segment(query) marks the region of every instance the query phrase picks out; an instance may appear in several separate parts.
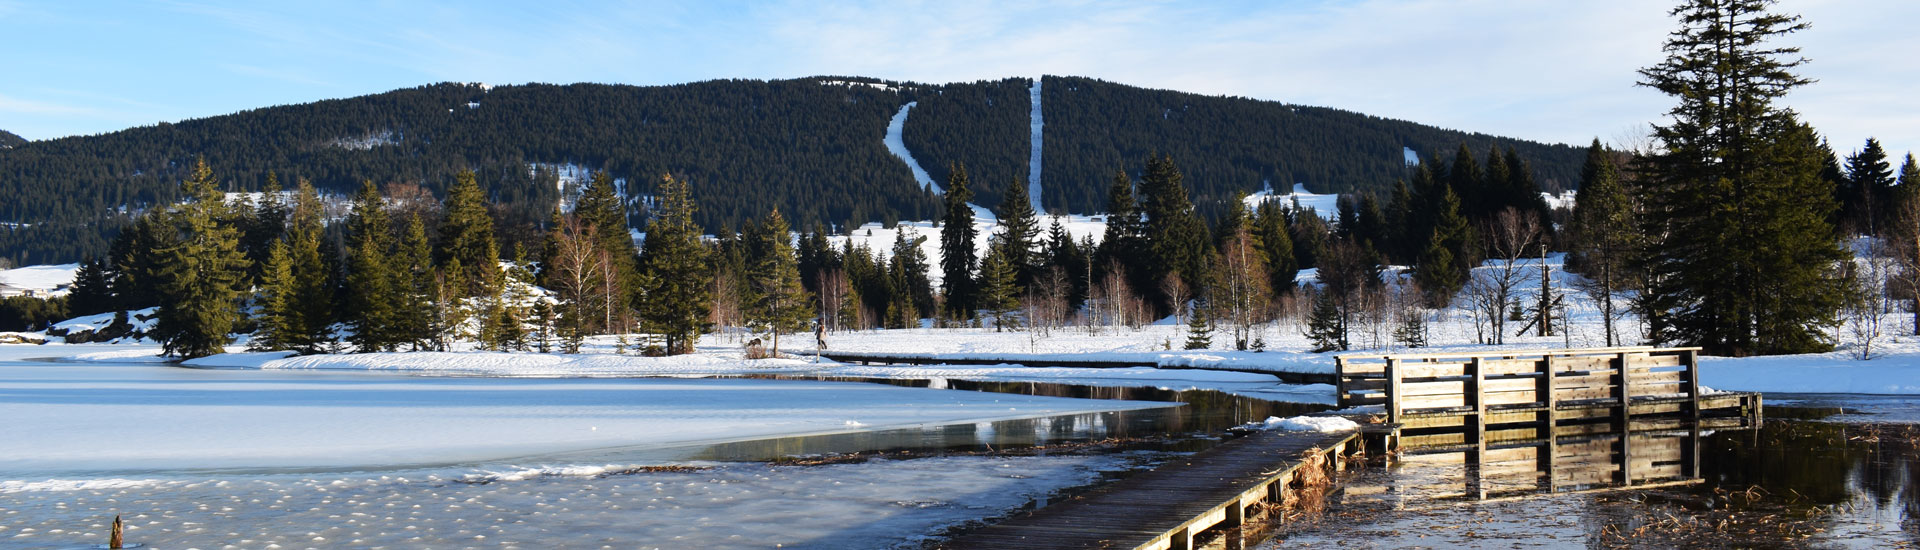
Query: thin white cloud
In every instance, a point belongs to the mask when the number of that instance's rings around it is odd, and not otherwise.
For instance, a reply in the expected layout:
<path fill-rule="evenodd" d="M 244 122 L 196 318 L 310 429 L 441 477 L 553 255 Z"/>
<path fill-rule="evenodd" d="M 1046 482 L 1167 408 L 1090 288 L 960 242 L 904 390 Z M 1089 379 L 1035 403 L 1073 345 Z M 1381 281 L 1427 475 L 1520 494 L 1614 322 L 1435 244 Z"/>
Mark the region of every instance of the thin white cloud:
<path fill-rule="evenodd" d="M 106 114 L 96 108 L 62 104 L 42 101 L 15 98 L 0 94 L 0 112 L 28 115 L 42 115 L 98 117 Z"/>

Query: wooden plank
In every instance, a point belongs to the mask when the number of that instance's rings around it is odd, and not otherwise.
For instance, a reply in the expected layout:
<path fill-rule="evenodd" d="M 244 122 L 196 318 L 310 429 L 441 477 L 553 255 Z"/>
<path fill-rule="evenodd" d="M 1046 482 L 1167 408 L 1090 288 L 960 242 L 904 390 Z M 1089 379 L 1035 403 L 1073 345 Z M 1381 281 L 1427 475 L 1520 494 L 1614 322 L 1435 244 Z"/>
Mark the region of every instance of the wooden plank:
<path fill-rule="evenodd" d="M 1191 535 L 1215 526 L 1226 526 L 1234 522 L 1245 503 L 1257 501 L 1269 494 L 1271 485 L 1289 483 L 1303 451 L 1317 447 L 1321 453 L 1335 453 L 1358 435 L 1261 432 L 1228 442 L 1090 492 L 971 531 L 937 545 L 941 548 L 1102 548 L 1183 547 L 1191 543 Z"/>
<path fill-rule="evenodd" d="M 1635 354 L 1630 356 L 1632 368 L 1678 367 L 1683 364 L 1681 356 L 1677 354 L 1659 353 L 1660 354 L 1644 355 Z"/>

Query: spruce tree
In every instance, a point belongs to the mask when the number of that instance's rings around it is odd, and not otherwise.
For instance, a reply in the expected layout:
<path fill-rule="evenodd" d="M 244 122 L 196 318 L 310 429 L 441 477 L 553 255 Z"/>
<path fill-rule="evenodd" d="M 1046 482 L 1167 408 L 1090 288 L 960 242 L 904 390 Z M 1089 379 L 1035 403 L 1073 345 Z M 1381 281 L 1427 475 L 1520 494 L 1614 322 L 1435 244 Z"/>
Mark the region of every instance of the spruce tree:
<path fill-rule="evenodd" d="M 75 275 L 75 281 L 68 299 L 69 314 L 76 316 L 84 316 L 107 312 L 114 310 L 114 298 L 112 294 L 112 280 L 115 274 L 111 263 L 104 259 L 95 258 L 82 263 Z"/>
<path fill-rule="evenodd" d="M 249 345 L 250 350 L 267 351 L 293 349 L 291 341 L 299 331 L 297 312 L 294 307 L 296 287 L 296 276 L 293 271 L 291 249 L 285 240 L 276 240 L 272 244 L 256 288 L 254 301 L 257 309 L 256 324 L 257 328 Z"/>
<path fill-rule="evenodd" d="M 1450 188 L 1442 188 L 1436 208 L 1435 219 L 1427 244 L 1413 269 L 1413 277 L 1424 293 L 1427 304 L 1434 308 L 1445 307 L 1464 284 L 1474 262 L 1470 252 L 1473 238 L 1467 220 L 1460 214 L 1459 199 Z"/>
<path fill-rule="evenodd" d="M 699 336 L 710 328 L 709 315 L 713 307 L 712 284 L 713 277 L 708 265 L 708 249 L 700 240 L 700 230 L 693 220 L 696 208 L 687 182 L 666 175 L 660 188 L 660 202 L 647 228 L 647 236 L 641 256 L 641 267 L 646 283 L 641 311 L 643 326 L 650 332 L 662 335 L 665 340 L 665 352 L 671 354 L 692 353 Z"/>
<path fill-rule="evenodd" d="M 1015 177 L 999 206 L 1000 246 L 1004 247 L 1007 261 L 1017 274 L 1015 280 L 1018 290 L 1030 287 L 1038 270 L 1040 263 L 1034 252 L 1040 232 L 1038 216 L 1033 208 L 1026 185 Z"/>
<path fill-rule="evenodd" d="M 1869 137 L 1863 149 L 1845 159 L 1846 181 L 1856 196 L 1844 198 L 1843 203 L 1848 211 L 1845 216 L 1855 222 L 1854 231 L 1871 236 L 1881 236 L 1890 222 L 1893 211 L 1895 175 L 1884 150 L 1877 139 Z"/>
<path fill-rule="evenodd" d="M 1204 300 L 1195 300 L 1192 307 L 1192 311 L 1188 318 L 1188 336 L 1183 349 L 1192 350 L 1203 350 L 1211 348 L 1211 335 L 1214 327 L 1209 314 L 1209 308 Z"/>
<path fill-rule="evenodd" d="M 1194 288 L 1203 287 L 1207 280 L 1211 249 L 1206 228 L 1195 212 L 1179 172 L 1170 156 L 1156 156 L 1148 159 L 1145 173 L 1141 183 L 1142 206 L 1146 219 L 1146 239 L 1149 259 L 1147 265 L 1156 281 L 1170 274 L 1174 274 Z M 1164 312 L 1184 305 L 1171 303 L 1169 296 L 1159 296 Z"/>
<path fill-rule="evenodd" d="M 159 251 L 160 307 L 152 336 L 162 343 L 164 355 L 188 359 L 221 353 L 231 340 L 230 333 L 243 317 L 239 305 L 248 266 L 240 247 L 238 228 L 221 221 L 227 218 L 224 196 L 205 161 L 196 161 L 190 177 L 182 182 L 181 194 L 187 201 L 174 208 L 171 217 L 172 245 Z"/>
<path fill-rule="evenodd" d="M 574 214 L 580 217 L 582 222 L 594 226 L 599 239 L 598 248 L 606 252 L 613 279 L 619 286 L 615 301 L 623 309 L 628 304 L 636 304 L 642 288 L 637 265 L 637 252 L 628 222 L 626 206 L 616 188 L 616 182 L 604 171 L 596 171 L 575 206 Z M 655 191 L 663 197 L 669 193 L 663 186 Z"/>
<path fill-rule="evenodd" d="M 396 306 L 397 339 L 416 351 L 433 348 L 437 331 L 434 321 L 433 301 L 435 270 L 431 262 L 432 254 L 424 222 L 417 213 L 410 216 L 406 232 L 394 258 L 395 288 L 402 299 Z"/>
<path fill-rule="evenodd" d="M 345 322 L 354 333 L 350 340 L 358 352 L 392 351 L 404 338 L 399 320 L 400 305 L 403 298 L 395 266 L 394 247 L 391 225 L 383 206 L 383 198 L 371 181 L 365 181 L 353 200 L 353 208 L 347 222 L 349 244 L 345 288 Z"/>
<path fill-rule="evenodd" d="M 500 255 L 485 197 L 478 185 L 473 172 L 464 170 L 458 174 L 443 203 L 443 220 L 440 226 L 440 239 L 435 260 L 438 265 L 461 265 L 462 270 L 449 274 L 454 288 L 461 297 L 484 297 L 493 291 L 498 279 Z"/>
<path fill-rule="evenodd" d="M 1270 201 L 1265 201 L 1257 208 L 1251 222 L 1252 235 L 1267 262 L 1264 267 L 1269 279 L 1269 286 L 1276 295 L 1290 294 L 1296 287 L 1295 281 L 1299 270 L 1286 217 L 1278 205 Z"/>
<path fill-rule="evenodd" d="M 1601 310 L 1605 344 L 1610 347 L 1619 343 L 1614 325 L 1616 316 L 1613 297 L 1627 286 L 1629 263 L 1634 251 L 1635 235 L 1632 203 L 1619 179 L 1612 155 L 1596 138 L 1590 146 L 1571 220 L 1572 246 L 1569 265 L 1577 265 L 1583 273 L 1585 289 Z"/>
<path fill-rule="evenodd" d="M 1848 259 L 1829 217 L 1835 209 L 1833 185 L 1821 177 L 1824 161 L 1819 139 L 1790 110 L 1776 104 L 1787 92 L 1810 81 L 1797 75 L 1798 49 L 1767 44 L 1806 27 L 1799 17 L 1768 12 L 1771 2 L 1760 0 L 1688 0 L 1671 12 L 1681 24 L 1665 43 L 1666 60 L 1641 70 L 1642 83 L 1678 99 L 1668 114 L 1673 123 L 1653 128 L 1660 146 L 1645 161 L 1636 194 L 1648 202 L 1645 233 L 1661 237 L 1648 243 L 1643 259 L 1653 282 L 1649 290 L 1650 323 L 1656 342 L 1704 346 L 1709 353 L 1728 355 L 1799 353 L 1830 349 L 1825 333 L 1834 323 L 1846 292 L 1837 268 Z"/>
<path fill-rule="evenodd" d="M 750 275 L 757 296 L 750 319 L 772 334 L 770 350 L 777 357 L 780 334 L 800 331 L 805 327 L 811 310 L 809 297 L 802 286 L 791 242 L 790 226 L 778 210 L 773 210 L 763 223 L 759 224 L 754 233 L 754 248 L 761 250 L 754 265 L 750 267 Z"/>
<path fill-rule="evenodd" d="M 1055 218 L 1051 223 L 1048 234 L 1045 267 L 1049 269 L 1060 269 L 1066 276 L 1069 287 L 1067 302 L 1070 310 L 1077 310 L 1084 302 L 1088 293 L 1089 283 L 1089 268 L 1087 255 L 1060 222 L 1060 218 Z"/>
<path fill-rule="evenodd" d="M 1108 216 L 1104 234 L 1097 253 L 1094 267 L 1099 271 L 1098 278 L 1105 278 L 1108 270 L 1117 268 L 1124 271 L 1121 276 L 1137 287 L 1151 275 L 1146 267 L 1146 222 L 1138 206 L 1132 181 L 1124 171 L 1117 171 L 1108 191 Z"/>
<path fill-rule="evenodd" d="M 281 336 L 288 348 L 307 354 L 319 352 L 332 337 L 330 328 L 335 314 L 332 274 L 336 271 L 321 250 L 324 230 L 322 207 L 317 191 L 308 181 L 301 180 L 296 190 L 287 236 L 289 263 L 293 274 L 292 287 L 287 296 L 289 301 L 286 313 L 289 332 Z"/>
<path fill-rule="evenodd" d="M 957 164 L 952 167 L 947 183 L 945 197 L 945 212 L 941 220 L 941 267 L 943 275 L 942 287 L 948 314 L 955 318 L 969 318 L 974 308 L 971 289 L 977 254 L 974 242 L 977 235 L 972 207 L 968 202 L 973 197 L 964 165 Z"/>
<path fill-rule="evenodd" d="M 889 272 L 906 296 L 912 306 L 911 317 L 916 320 L 934 315 L 935 302 L 928 273 L 929 267 L 927 257 L 921 245 L 927 237 L 915 235 L 911 230 L 902 227 L 896 234 L 889 265 Z"/>
<path fill-rule="evenodd" d="M 1320 353 L 1332 351 L 1342 351 L 1348 349 L 1341 311 L 1332 293 L 1323 291 L 1316 295 L 1304 334 L 1315 345 L 1311 352 Z"/>
<path fill-rule="evenodd" d="M 1007 248 L 996 241 L 981 264 L 979 281 L 975 285 L 977 292 L 977 306 L 992 320 L 996 332 L 1008 329 L 1018 329 L 1021 325 L 1015 314 L 1020 309 L 1019 290 L 1016 282 L 1017 272 L 1008 257 Z"/>

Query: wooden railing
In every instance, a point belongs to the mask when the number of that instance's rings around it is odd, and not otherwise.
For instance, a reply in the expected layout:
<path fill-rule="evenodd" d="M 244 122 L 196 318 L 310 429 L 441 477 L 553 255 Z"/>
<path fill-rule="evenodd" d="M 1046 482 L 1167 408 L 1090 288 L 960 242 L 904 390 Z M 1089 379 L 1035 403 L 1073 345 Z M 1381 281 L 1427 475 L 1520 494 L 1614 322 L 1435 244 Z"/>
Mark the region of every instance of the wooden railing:
<path fill-rule="evenodd" d="M 1699 391 L 1697 361 L 1699 348 L 1618 347 L 1614 348 L 1534 350 L 1469 353 L 1390 355 L 1344 355 L 1336 358 L 1339 406 L 1382 405 L 1391 424 L 1411 414 L 1475 414 L 1483 417 L 1489 411 L 1530 408 L 1554 409 L 1561 404 L 1617 405 L 1626 416 L 1634 398 L 1659 396 L 1683 399 L 1696 404 L 1689 409 L 1698 418 Z"/>

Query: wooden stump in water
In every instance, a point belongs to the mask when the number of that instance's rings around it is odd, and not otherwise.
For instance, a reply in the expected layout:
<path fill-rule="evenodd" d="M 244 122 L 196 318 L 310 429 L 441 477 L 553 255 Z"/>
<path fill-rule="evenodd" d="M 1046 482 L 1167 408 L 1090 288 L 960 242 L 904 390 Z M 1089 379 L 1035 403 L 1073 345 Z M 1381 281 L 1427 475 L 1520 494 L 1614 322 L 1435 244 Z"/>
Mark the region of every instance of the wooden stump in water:
<path fill-rule="evenodd" d="M 123 548 L 123 524 L 120 516 L 117 514 L 111 526 L 108 545 L 108 549 L 118 550 Z"/>

